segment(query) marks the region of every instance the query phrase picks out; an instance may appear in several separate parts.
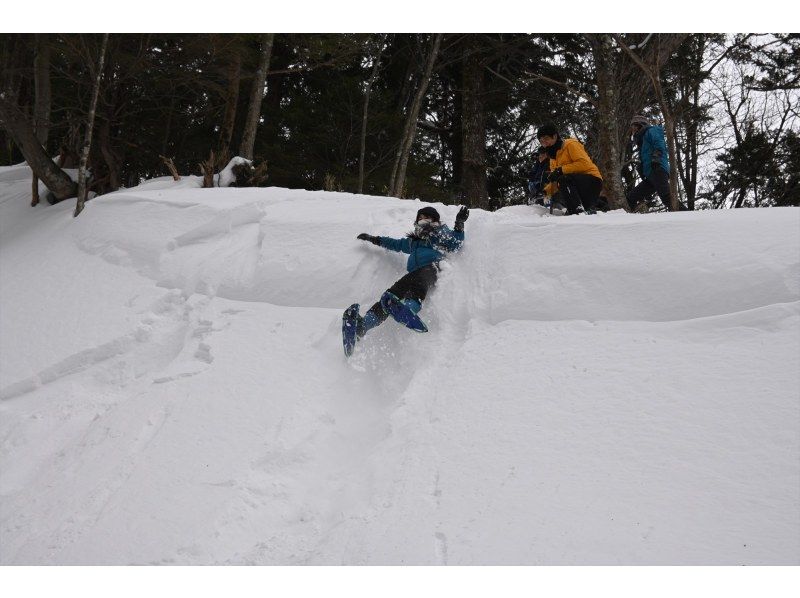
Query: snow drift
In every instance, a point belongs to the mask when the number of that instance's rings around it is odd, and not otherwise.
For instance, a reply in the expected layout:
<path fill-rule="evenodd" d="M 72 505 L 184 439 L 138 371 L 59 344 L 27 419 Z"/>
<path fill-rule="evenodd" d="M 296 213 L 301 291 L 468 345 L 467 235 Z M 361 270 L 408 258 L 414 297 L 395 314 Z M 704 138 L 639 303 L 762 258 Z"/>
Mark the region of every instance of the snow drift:
<path fill-rule="evenodd" d="M 0 563 L 11 564 L 800 564 L 800 210 L 794 208 L 644 215 L 550 217 L 537 207 L 512 207 L 494 213 L 472 210 L 464 250 L 450 260 L 422 313 L 432 332 L 419 336 L 389 321 L 366 337 L 348 362 L 341 353 L 340 312 L 355 300 L 367 308 L 404 270 L 404 257 L 355 240 L 359 232 L 399 237 L 408 230 L 421 201 L 280 189 L 199 189 L 197 179 L 159 179 L 91 201 L 80 218 L 72 219 L 72 205 L 28 207 L 30 171 L 20 166 L 0 168 Z M 436 205 L 451 224 L 458 206 Z"/>

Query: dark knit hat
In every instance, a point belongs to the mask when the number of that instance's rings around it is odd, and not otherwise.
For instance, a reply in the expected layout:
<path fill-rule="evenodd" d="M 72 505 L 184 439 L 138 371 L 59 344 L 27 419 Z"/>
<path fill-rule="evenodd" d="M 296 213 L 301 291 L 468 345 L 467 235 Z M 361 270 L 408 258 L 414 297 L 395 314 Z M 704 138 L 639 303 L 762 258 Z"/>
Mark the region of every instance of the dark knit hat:
<path fill-rule="evenodd" d="M 646 127 L 650 125 L 648 118 L 642 115 L 634 115 L 631 120 L 631 125 L 640 125 Z"/>
<path fill-rule="evenodd" d="M 558 130 L 554 124 L 549 123 L 540 127 L 537 131 L 537 139 L 541 139 L 544 136 L 554 136 L 558 135 Z"/>
<path fill-rule="evenodd" d="M 420 220 L 421 217 L 427 217 L 436 222 L 440 222 L 440 216 L 437 210 L 430 206 L 426 206 L 418 210 L 415 222 Z"/>

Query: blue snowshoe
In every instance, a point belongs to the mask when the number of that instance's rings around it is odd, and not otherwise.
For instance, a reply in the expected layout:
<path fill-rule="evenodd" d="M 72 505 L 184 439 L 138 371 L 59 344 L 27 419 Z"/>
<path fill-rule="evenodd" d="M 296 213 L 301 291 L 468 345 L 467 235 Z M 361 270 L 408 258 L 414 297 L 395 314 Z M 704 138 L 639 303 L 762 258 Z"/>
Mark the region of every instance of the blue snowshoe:
<path fill-rule="evenodd" d="M 391 292 L 387 291 L 381 296 L 381 304 L 385 311 L 392 316 L 394 320 L 410 329 L 421 333 L 428 332 L 428 329 L 424 322 L 418 317 L 416 312 L 420 310 L 421 306 L 419 302 L 413 299 L 401 300 Z"/>
<path fill-rule="evenodd" d="M 346 357 L 350 357 L 354 350 L 358 338 L 357 331 L 359 316 L 359 304 L 353 304 L 344 311 L 342 319 L 342 335 L 344 352 Z"/>

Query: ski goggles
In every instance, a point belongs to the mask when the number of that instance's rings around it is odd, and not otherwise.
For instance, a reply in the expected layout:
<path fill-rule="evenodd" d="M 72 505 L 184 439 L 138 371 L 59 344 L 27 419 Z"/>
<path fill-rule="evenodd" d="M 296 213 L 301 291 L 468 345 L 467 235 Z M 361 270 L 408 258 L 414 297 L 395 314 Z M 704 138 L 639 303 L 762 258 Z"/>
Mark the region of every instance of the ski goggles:
<path fill-rule="evenodd" d="M 428 218 L 422 218 L 418 220 L 417 220 L 415 224 L 415 225 L 422 226 L 427 226 L 438 227 L 440 226 L 440 222 L 433 221 L 432 219 Z"/>

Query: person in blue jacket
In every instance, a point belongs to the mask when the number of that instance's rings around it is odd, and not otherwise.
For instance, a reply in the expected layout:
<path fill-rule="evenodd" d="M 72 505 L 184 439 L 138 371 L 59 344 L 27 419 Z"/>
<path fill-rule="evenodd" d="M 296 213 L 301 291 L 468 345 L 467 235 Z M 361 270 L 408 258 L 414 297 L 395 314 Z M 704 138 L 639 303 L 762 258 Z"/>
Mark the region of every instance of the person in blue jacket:
<path fill-rule="evenodd" d="M 537 151 L 537 155 L 528 175 L 528 189 L 531 202 L 540 205 L 544 205 L 544 189 L 549 173 L 549 161 L 546 147 L 540 146 Z"/>
<path fill-rule="evenodd" d="M 409 254 L 407 262 L 407 273 L 391 286 L 387 291 L 397 297 L 415 314 L 419 312 L 428 292 L 436 283 L 439 263 L 447 253 L 459 250 L 464 242 L 464 224 L 469 215 L 469 209 L 462 206 L 457 214 L 453 230 L 441 223 L 438 211 L 430 206 L 419 209 L 417 213 L 413 231 L 404 238 L 398 239 L 361 233 L 356 239 L 370 242 L 385 249 Z M 356 315 L 356 338 L 361 339 L 368 331 L 384 322 L 388 315 L 379 299 L 363 316 Z"/>
<path fill-rule="evenodd" d="M 646 117 L 638 115 L 631 119 L 631 132 L 634 142 L 638 149 L 641 164 L 639 170 L 642 180 L 637 186 L 628 192 L 627 197 L 630 211 L 636 211 L 637 206 L 644 200 L 651 198 L 655 192 L 668 211 L 672 209 L 669 179 L 670 167 L 663 127 L 651 125 Z M 687 209 L 678 202 L 679 211 Z"/>

